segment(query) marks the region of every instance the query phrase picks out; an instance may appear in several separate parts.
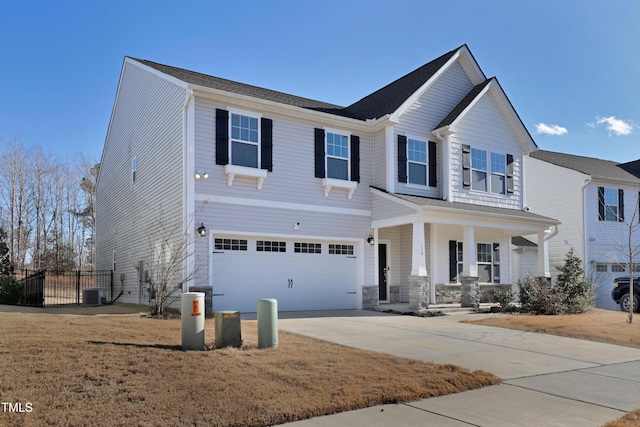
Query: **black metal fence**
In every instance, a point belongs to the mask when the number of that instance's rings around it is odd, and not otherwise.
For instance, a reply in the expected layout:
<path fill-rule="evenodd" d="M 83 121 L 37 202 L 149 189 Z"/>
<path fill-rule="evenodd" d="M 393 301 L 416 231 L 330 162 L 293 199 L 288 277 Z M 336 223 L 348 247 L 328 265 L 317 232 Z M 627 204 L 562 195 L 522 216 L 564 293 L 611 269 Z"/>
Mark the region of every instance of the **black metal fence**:
<path fill-rule="evenodd" d="M 100 289 L 105 301 L 110 302 L 113 298 L 113 274 L 111 270 L 72 271 L 66 272 L 42 271 L 35 271 L 23 270 L 16 278 L 17 283 L 22 286 L 20 298 L 12 303 L 23 305 L 42 307 L 73 305 L 83 305 L 83 291 L 87 289 Z"/>

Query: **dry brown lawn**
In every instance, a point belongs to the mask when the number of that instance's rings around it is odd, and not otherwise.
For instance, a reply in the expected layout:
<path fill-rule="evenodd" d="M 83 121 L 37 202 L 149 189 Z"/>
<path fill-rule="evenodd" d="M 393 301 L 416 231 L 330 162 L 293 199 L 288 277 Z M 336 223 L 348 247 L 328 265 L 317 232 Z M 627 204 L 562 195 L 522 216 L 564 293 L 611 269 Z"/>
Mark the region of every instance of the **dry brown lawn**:
<path fill-rule="evenodd" d="M 402 402 L 468 390 L 498 383 L 499 379 L 491 374 L 479 371 L 473 372 L 451 365 L 437 365 L 359 350 L 280 331 L 278 349 L 257 350 L 256 322 L 242 322 L 242 333 L 245 344 L 239 349 L 228 348 L 201 352 L 185 352 L 181 350 L 181 319 L 160 320 L 133 316 L 96 317 L 14 313 L 0 313 L 0 401 L 20 405 L 31 412 L 15 413 L 0 410 L 0 425 L 82 425 L 136 425 L 143 426 L 188 425 L 247 426 L 270 425 L 390 402 Z M 214 343 L 214 322 L 207 318 L 205 343 Z"/>
<path fill-rule="evenodd" d="M 640 348 L 640 314 L 634 313 L 634 323 L 628 325 L 627 320 L 628 314 L 618 311 L 593 309 L 586 313 L 574 315 L 564 315 L 554 316 L 519 314 L 489 318 L 471 322 L 479 324 L 533 332 L 543 333 L 576 338 L 631 347 Z"/>
<path fill-rule="evenodd" d="M 640 348 L 640 314 L 634 314 L 634 324 L 627 323 L 628 314 L 621 312 L 597 309 L 593 309 L 584 314 L 555 316 L 517 314 L 483 319 L 470 322 L 472 323 L 540 333 L 544 333 L 619 345 L 631 347 Z M 640 409 L 627 413 L 623 418 L 606 423 L 603 427 L 635 427 L 640 426 Z"/>

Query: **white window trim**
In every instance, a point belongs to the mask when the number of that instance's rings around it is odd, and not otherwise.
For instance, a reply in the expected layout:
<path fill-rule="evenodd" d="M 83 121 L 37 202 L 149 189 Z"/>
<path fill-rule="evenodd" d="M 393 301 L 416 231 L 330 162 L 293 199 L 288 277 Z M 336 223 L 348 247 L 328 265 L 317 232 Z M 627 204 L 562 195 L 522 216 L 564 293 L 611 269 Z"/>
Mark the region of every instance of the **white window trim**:
<path fill-rule="evenodd" d="M 330 128 L 324 127 L 325 136 L 324 139 L 325 156 L 324 160 L 325 164 L 325 170 L 328 175 L 328 159 L 332 158 L 344 160 L 344 157 L 330 156 L 328 153 L 328 133 L 336 134 L 342 136 L 346 136 L 347 140 L 347 147 L 348 155 L 346 159 L 347 163 L 347 176 L 346 180 L 343 180 L 335 178 L 326 178 L 326 179 L 342 181 L 349 181 L 351 178 L 351 155 L 352 157 L 351 148 L 351 132 Z M 324 192 L 326 193 L 326 187 Z M 329 194 L 324 194 L 326 196 Z M 349 194 L 349 199 L 351 198 Z M 325 185 L 323 182 L 323 186 Z"/>
<path fill-rule="evenodd" d="M 485 194 L 501 198 L 508 199 L 507 185 L 506 160 L 507 155 L 504 153 L 474 147 L 470 145 L 471 151 L 471 162 L 470 166 L 471 184 L 470 192 L 474 192 L 480 194 Z M 494 174 L 491 169 L 491 153 L 503 156 L 505 160 L 505 174 L 496 173 Z M 484 151 L 486 155 L 487 170 L 478 169 L 473 167 L 473 149 L 480 151 Z M 474 171 L 480 171 L 486 173 L 486 183 L 487 189 L 486 191 L 475 189 L 473 187 L 473 175 Z M 505 193 L 496 193 L 492 191 L 491 184 L 491 175 L 497 175 L 504 176 L 505 188 L 504 186 Z"/>
<path fill-rule="evenodd" d="M 137 156 L 135 156 L 132 158 L 131 167 L 131 172 L 132 170 L 131 177 L 131 182 L 135 184 L 137 172 Z"/>
<path fill-rule="evenodd" d="M 615 188 L 609 187 L 604 187 L 604 196 L 603 200 L 604 206 L 604 221 L 613 222 L 619 222 L 620 215 L 619 208 L 620 205 L 619 190 Z M 616 200 L 615 205 L 607 204 L 607 192 L 608 190 L 615 194 Z M 615 219 L 607 219 L 607 212 L 614 212 L 609 209 L 610 206 L 615 208 Z"/>
<path fill-rule="evenodd" d="M 407 187 L 424 188 L 429 185 L 429 141 L 425 139 L 420 138 L 407 135 L 406 153 L 406 157 L 407 161 L 406 168 L 407 183 L 404 185 Z M 424 163 L 415 161 L 409 159 L 409 140 L 425 143 L 425 150 L 426 158 Z M 412 163 L 419 165 L 424 165 L 425 169 L 425 184 L 419 184 L 410 182 L 409 164 Z"/>
<path fill-rule="evenodd" d="M 245 167 L 245 166 L 233 165 L 233 150 L 232 148 L 234 140 L 240 143 L 255 145 L 257 146 L 257 169 L 261 169 L 261 141 L 262 143 L 261 124 L 262 114 L 240 109 L 231 108 L 227 108 L 229 114 L 228 127 L 229 142 L 228 144 L 229 164 L 234 166 Z M 232 114 L 256 118 L 258 121 L 258 142 L 254 143 L 249 141 L 235 140 L 232 137 Z"/>

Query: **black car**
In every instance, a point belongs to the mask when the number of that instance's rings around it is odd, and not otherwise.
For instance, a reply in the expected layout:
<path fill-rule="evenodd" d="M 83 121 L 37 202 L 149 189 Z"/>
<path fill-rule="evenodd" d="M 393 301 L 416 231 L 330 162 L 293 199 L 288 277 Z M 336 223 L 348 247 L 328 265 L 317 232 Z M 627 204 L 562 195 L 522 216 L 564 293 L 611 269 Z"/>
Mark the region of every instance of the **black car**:
<path fill-rule="evenodd" d="M 630 287 L 629 285 L 630 281 L 628 276 L 624 277 L 621 277 L 614 279 L 612 292 L 611 296 L 616 303 L 620 305 L 620 309 L 625 312 L 629 312 L 629 305 L 631 300 L 630 295 Z M 634 312 L 640 312 L 640 278 L 635 277 L 633 281 L 634 283 L 633 302 Z"/>

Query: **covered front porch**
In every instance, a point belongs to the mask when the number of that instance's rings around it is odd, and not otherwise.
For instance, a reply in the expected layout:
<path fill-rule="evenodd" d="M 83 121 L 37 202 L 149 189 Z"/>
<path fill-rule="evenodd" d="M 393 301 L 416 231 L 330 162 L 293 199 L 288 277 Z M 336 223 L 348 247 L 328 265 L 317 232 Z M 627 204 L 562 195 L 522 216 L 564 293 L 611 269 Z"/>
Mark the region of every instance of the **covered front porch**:
<path fill-rule="evenodd" d="M 384 304 L 408 304 L 409 310 L 426 310 L 435 305 L 459 305 L 464 308 L 477 307 L 484 303 L 490 303 L 491 293 L 496 290 L 513 289 L 519 278 L 515 275 L 522 270 L 513 264 L 520 259 L 513 253 L 511 241 L 513 236 L 532 235 L 538 249 L 536 271 L 529 273 L 537 277 L 550 277 L 546 241 L 555 235 L 558 222 L 549 218 L 519 210 L 452 202 L 416 196 L 391 194 L 377 189 L 372 189 L 374 204 L 372 223 L 374 242 L 375 285 L 368 289 L 369 298 L 365 299 L 364 308 L 372 308 Z"/>

